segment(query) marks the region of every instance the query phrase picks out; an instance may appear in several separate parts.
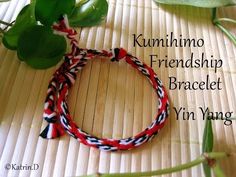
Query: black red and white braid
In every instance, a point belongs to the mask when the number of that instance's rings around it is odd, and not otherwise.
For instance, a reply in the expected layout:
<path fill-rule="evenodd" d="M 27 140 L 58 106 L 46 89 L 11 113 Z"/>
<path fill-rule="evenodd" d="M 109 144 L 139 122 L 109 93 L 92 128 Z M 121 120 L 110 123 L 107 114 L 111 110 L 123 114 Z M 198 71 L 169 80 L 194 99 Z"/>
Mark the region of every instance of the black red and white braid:
<path fill-rule="evenodd" d="M 44 109 L 44 119 L 48 122 L 48 126 L 44 129 L 40 135 L 41 137 L 50 139 L 58 137 L 62 135 L 66 132 L 80 142 L 91 147 L 99 148 L 101 150 L 107 151 L 128 150 L 139 146 L 152 139 L 160 130 L 164 126 L 169 113 L 169 102 L 167 93 L 161 81 L 151 67 L 147 65 L 121 48 L 116 48 L 109 51 L 103 50 L 83 49 L 79 48 L 77 40 L 75 39 L 76 31 L 68 26 L 68 22 L 66 17 L 61 19 L 60 24 L 56 24 L 52 27 L 56 32 L 66 36 L 70 40 L 71 52 L 65 55 L 65 61 L 54 74 L 49 84 Z M 86 65 L 87 61 L 101 56 L 106 57 L 112 61 L 117 61 L 124 60 L 129 64 L 140 72 L 149 79 L 149 80 L 156 92 L 159 104 L 154 121 L 144 130 L 138 134 L 132 137 L 117 140 L 115 139 L 106 139 L 93 136 L 80 129 L 72 119 L 68 109 L 67 99 L 69 92 L 69 88 L 74 84 L 78 71 L 82 69 Z"/>

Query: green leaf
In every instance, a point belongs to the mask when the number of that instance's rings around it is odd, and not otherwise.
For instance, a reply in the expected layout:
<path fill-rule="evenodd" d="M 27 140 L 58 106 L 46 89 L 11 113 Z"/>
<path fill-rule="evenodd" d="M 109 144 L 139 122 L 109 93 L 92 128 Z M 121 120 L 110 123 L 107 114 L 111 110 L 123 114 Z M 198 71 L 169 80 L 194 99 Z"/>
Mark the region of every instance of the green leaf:
<path fill-rule="evenodd" d="M 213 136 L 212 123 L 210 118 L 206 117 L 205 116 L 206 121 L 204 131 L 203 138 L 202 153 L 206 153 L 207 151 L 207 153 L 212 152 L 213 148 Z M 211 169 L 207 163 L 205 161 L 203 164 L 204 174 L 205 172 L 205 177 L 211 177 Z"/>
<path fill-rule="evenodd" d="M 36 3 L 35 11 L 36 15 L 36 19 L 40 21 L 41 23 L 45 25 L 50 26 L 54 23 L 52 22 L 57 22 L 61 16 L 65 14 L 70 15 L 72 11 L 75 6 L 75 0 L 37 0 Z"/>
<path fill-rule="evenodd" d="M 45 69 L 55 65 L 61 60 L 66 50 L 66 42 L 65 37 L 54 34 L 53 33 L 52 29 L 42 26 L 36 25 L 29 28 L 23 32 L 19 39 L 18 44 L 17 53 L 18 57 L 32 67 L 38 69 Z"/>
<path fill-rule="evenodd" d="M 88 1 L 83 1 L 83 3 L 81 3 L 74 9 L 72 13 L 69 17 L 69 22 L 71 26 L 79 26 L 81 27 L 98 25 L 102 21 L 104 20 L 107 14 L 108 10 L 108 4 L 106 0 L 86 0 Z"/>
<path fill-rule="evenodd" d="M 37 23 L 34 17 L 31 16 L 31 5 L 26 5 L 20 12 L 17 17 L 14 25 L 5 33 L 2 41 L 5 47 L 9 49 L 15 50 L 17 47 L 17 45 L 19 37 L 23 31 L 29 27 L 34 25 Z"/>
<path fill-rule="evenodd" d="M 235 5 L 236 4 L 236 0 L 153 0 L 159 3 L 167 4 L 178 5 L 187 5 L 200 7 L 211 8 L 225 6 Z"/>
<path fill-rule="evenodd" d="M 203 143 L 202 150 L 203 154 L 205 152 L 212 152 L 213 148 L 213 136 L 212 123 L 210 118 L 206 118 L 205 129 L 204 127 Z"/>

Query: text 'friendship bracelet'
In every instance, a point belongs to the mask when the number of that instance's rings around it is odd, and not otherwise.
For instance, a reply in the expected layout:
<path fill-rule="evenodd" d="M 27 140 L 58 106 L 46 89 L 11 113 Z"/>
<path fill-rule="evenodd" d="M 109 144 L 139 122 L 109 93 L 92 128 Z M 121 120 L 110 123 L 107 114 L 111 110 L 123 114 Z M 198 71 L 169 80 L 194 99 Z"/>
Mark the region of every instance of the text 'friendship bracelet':
<path fill-rule="evenodd" d="M 151 67 L 148 66 L 137 58 L 127 53 L 123 48 L 115 48 L 110 51 L 100 50 L 82 49 L 78 47 L 78 43 L 75 37 L 77 33 L 75 30 L 69 27 L 67 18 L 63 17 L 58 24 L 53 25 L 53 29 L 58 33 L 65 36 L 70 40 L 71 52 L 65 55 L 64 63 L 55 72 L 49 84 L 44 107 L 44 113 L 43 117 L 48 123 L 47 127 L 41 132 L 40 136 L 44 138 L 50 139 L 58 137 L 62 135 L 66 132 L 76 139 L 80 142 L 91 147 L 99 148 L 101 150 L 107 151 L 128 150 L 139 146 L 150 140 L 158 133 L 165 123 L 169 113 L 169 105 L 168 96 L 162 83 L 158 78 L 156 74 Z M 124 60 L 129 64 L 140 72 L 149 79 L 149 80 L 156 92 L 159 104 L 156 116 L 153 122 L 143 131 L 132 137 L 117 140 L 113 139 L 98 138 L 87 133 L 80 129 L 72 119 L 68 109 L 67 99 L 69 92 L 69 88 L 74 84 L 78 70 L 80 70 L 86 65 L 87 61 L 98 57 L 106 57 L 112 61 L 117 61 Z"/>

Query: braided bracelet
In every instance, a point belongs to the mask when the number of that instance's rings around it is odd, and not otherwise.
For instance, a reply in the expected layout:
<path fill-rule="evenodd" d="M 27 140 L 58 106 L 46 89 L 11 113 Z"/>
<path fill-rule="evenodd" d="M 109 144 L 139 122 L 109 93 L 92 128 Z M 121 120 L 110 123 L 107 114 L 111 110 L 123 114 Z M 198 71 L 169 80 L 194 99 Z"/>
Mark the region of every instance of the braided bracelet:
<path fill-rule="evenodd" d="M 75 39 L 76 31 L 68 26 L 68 22 L 66 17 L 62 17 L 59 24 L 55 24 L 53 28 L 56 32 L 66 36 L 70 40 L 71 52 L 65 55 L 65 61 L 54 74 L 49 84 L 44 109 L 44 118 L 48 123 L 47 127 L 44 129 L 40 135 L 41 137 L 49 139 L 58 137 L 62 135 L 66 132 L 83 144 L 106 151 L 127 150 L 137 147 L 152 139 L 160 130 L 165 124 L 169 111 L 169 105 L 168 96 L 162 83 L 158 78 L 156 74 L 151 67 L 148 66 L 144 63 L 121 48 L 116 48 L 110 51 L 101 50 L 103 51 L 96 50 L 82 49 L 78 47 L 77 40 Z M 155 90 L 158 97 L 159 104 L 157 114 L 154 121 L 143 131 L 132 137 L 118 140 L 99 138 L 91 135 L 80 129 L 72 119 L 68 109 L 67 99 L 69 89 L 75 82 L 77 72 L 83 68 L 86 65 L 87 61 L 98 57 L 106 57 L 114 61 L 124 60 L 133 67 L 147 77 Z"/>

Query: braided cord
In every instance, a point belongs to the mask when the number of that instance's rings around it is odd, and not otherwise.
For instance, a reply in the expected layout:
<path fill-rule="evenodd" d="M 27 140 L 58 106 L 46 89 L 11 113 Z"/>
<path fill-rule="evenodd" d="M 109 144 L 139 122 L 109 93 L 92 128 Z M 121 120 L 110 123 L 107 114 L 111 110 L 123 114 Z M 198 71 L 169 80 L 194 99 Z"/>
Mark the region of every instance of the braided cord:
<path fill-rule="evenodd" d="M 66 132 L 83 144 L 106 151 L 127 150 L 137 147 L 152 139 L 160 130 L 164 125 L 169 114 L 169 102 L 167 93 L 161 81 L 151 67 L 147 65 L 121 48 L 116 48 L 109 51 L 104 50 L 82 49 L 78 47 L 78 43 L 75 38 L 76 34 L 75 30 L 69 27 L 68 22 L 66 17 L 61 19 L 60 24 L 56 24 L 52 27 L 56 32 L 67 37 L 70 41 L 71 48 L 71 52 L 65 55 L 65 61 L 54 74 L 49 84 L 45 102 L 43 118 L 49 123 L 39 136 L 49 139 L 58 137 L 62 135 Z M 117 140 L 115 139 L 110 139 L 100 138 L 91 135 L 79 128 L 72 119 L 68 109 L 67 98 L 68 100 L 69 88 L 74 84 L 78 71 L 80 70 L 86 65 L 87 61 L 99 57 L 106 57 L 112 61 L 117 61 L 124 60 L 133 67 L 146 76 L 152 85 L 156 92 L 159 105 L 157 109 L 157 113 L 153 122 L 143 131 L 132 137 Z"/>

